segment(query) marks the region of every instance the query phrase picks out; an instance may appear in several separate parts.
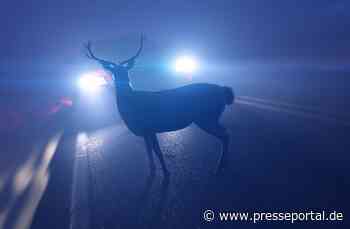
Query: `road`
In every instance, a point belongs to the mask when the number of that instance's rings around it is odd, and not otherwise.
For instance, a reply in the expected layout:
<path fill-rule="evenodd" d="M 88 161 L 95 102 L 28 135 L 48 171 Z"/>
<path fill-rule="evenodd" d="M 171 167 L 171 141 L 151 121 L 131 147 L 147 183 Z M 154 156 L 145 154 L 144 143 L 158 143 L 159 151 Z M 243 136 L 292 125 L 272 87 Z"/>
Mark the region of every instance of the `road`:
<path fill-rule="evenodd" d="M 218 216 L 211 222 L 206 222 L 203 218 L 203 212 L 207 209 L 213 210 L 217 215 L 219 211 L 250 212 L 281 212 L 336 211 L 345 214 L 345 220 L 338 222 L 301 222 L 297 223 L 281 222 L 286 227 L 300 228 L 313 226 L 329 228 L 346 227 L 349 209 L 347 204 L 350 180 L 349 173 L 349 142 L 346 134 L 349 130 L 348 124 L 325 115 L 310 115 L 310 112 L 291 105 L 271 104 L 255 98 L 239 98 L 236 104 L 227 108 L 222 118 L 222 122 L 229 130 L 231 134 L 230 152 L 228 157 L 229 167 L 223 174 L 217 175 L 214 172 L 219 155 L 220 143 L 193 125 L 183 130 L 158 135 L 168 168 L 171 174 L 169 180 L 164 177 L 157 160 L 157 170 L 155 176 L 151 176 L 149 171 L 146 151 L 143 139 L 133 136 L 122 123 L 110 126 L 94 131 L 78 134 L 73 191 L 73 228 L 120 228 L 256 228 L 256 224 L 250 221 L 236 222 L 220 222 Z M 280 228 L 281 221 L 259 221 L 259 228 Z"/>

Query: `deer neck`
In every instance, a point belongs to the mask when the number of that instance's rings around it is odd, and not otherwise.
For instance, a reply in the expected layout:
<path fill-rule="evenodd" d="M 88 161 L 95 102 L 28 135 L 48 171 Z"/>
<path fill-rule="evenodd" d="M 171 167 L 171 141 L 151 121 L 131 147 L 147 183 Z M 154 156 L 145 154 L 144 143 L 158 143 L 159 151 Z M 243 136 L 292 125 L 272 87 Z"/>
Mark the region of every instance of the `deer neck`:
<path fill-rule="evenodd" d="M 126 81 L 125 82 L 121 81 L 122 82 L 116 82 L 115 86 L 117 94 L 117 95 L 120 94 L 118 95 L 128 94 L 132 92 L 133 90 L 133 88 L 130 82 Z"/>
<path fill-rule="evenodd" d="M 114 73 L 115 85 L 117 92 L 118 93 L 122 94 L 131 92 L 133 89 L 131 84 L 130 81 L 128 72 L 127 72 L 123 74 L 120 73 L 119 75 Z"/>
<path fill-rule="evenodd" d="M 133 89 L 129 82 L 116 82 L 115 86 L 116 100 L 119 112 L 121 116 L 121 117 L 124 121 L 127 120 L 128 116 L 128 110 L 130 106 L 130 98 L 132 101 L 133 93 Z"/>

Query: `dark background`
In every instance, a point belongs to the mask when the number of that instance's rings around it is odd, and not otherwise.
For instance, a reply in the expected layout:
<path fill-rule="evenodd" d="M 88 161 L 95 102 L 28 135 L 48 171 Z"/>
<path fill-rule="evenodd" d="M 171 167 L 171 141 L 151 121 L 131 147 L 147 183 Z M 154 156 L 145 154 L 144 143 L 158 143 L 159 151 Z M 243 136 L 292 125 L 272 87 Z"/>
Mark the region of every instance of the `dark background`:
<path fill-rule="evenodd" d="M 158 90 L 196 82 L 209 82 L 233 87 L 237 96 L 249 96 L 314 108 L 324 115 L 330 114 L 342 121 L 350 120 L 349 97 L 350 17 L 350 2 L 345 0 L 285 1 L 278 0 L 176 1 L 38 1 L 2 1 L 0 7 L 0 134 L 5 133 L 2 144 L 6 164 L 1 169 L 11 168 L 12 153 L 18 151 L 18 158 L 25 158 L 29 148 L 15 137 L 7 138 L 8 132 L 16 134 L 22 131 L 21 139 L 29 145 L 38 139 L 45 140 L 51 133 L 63 127 L 67 130 L 55 156 L 51 182 L 39 207 L 35 223 L 50 223 L 69 218 L 70 187 L 64 185 L 70 182 L 75 135 L 89 123 L 95 128 L 115 122 L 118 117 L 114 102 L 114 94 L 107 90 L 97 97 L 97 103 L 90 105 L 88 97 L 79 97 L 75 81 L 84 73 L 101 67 L 84 56 L 83 44 L 91 39 L 96 55 L 114 61 L 126 59 L 136 51 L 140 34 L 145 33 L 146 37 L 145 48 L 131 74 L 132 82 L 136 89 Z M 217 155 L 217 147 L 210 142 L 208 136 L 201 135 L 190 128 L 178 133 L 178 146 L 172 146 L 177 142 L 166 136 L 159 141 L 169 151 L 166 157 L 174 173 L 175 183 L 171 183 L 176 202 L 183 205 L 191 211 L 178 207 L 180 215 L 191 219 L 191 214 L 200 214 L 199 208 L 203 196 L 209 199 L 204 205 L 210 203 L 218 208 L 232 207 L 225 197 L 229 195 L 241 210 L 246 206 L 260 209 L 278 207 L 291 209 L 317 207 L 326 207 L 348 211 L 346 203 L 349 185 L 347 127 L 316 122 L 309 119 L 295 119 L 291 116 L 271 111 L 242 108 L 238 106 L 227 112 L 225 118 L 236 142 L 232 146 L 231 163 L 233 172 L 218 180 L 209 173 Z M 121 137 L 113 131 L 108 130 L 106 136 L 112 139 L 100 148 L 106 148 L 107 166 L 110 159 L 117 157 L 105 175 L 107 191 L 119 195 L 114 186 L 129 188 L 134 192 L 140 192 L 134 186 L 141 182 L 146 169 L 145 165 L 135 168 L 128 165 L 137 157 L 139 163 L 144 163 L 138 153 L 143 149 L 142 140 L 136 141 L 129 132 Z M 199 57 L 200 71 L 190 79 L 178 77 L 171 70 L 170 63 L 177 54 L 188 51 Z M 49 124 L 45 123 L 52 109 L 62 97 L 73 100 L 74 117 L 68 112 L 54 117 Z M 117 169 L 126 172 L 134 173 L 135 183 L 122 176 L 123 185 L 119 186 Z M 65 215 L 57 218 L 47 210 L 56 206 Z M 178 187 L 183 188 L 186 199 L 176 193 Z M 59 195 L 64 206 L 52 203 Z M 121 153 L 115 139 L 121 143 L 126 152 Z M 168 208 L 170 220 L 177 208 Z M 204 189 L 203 195 L 194 192 L 199 187 Z M 142 179 L 136 179 L 138 173 Z M 189 225 L 197 225 L 191 221 Z M 101 195 L 107 198 L 111 195 Z"/>

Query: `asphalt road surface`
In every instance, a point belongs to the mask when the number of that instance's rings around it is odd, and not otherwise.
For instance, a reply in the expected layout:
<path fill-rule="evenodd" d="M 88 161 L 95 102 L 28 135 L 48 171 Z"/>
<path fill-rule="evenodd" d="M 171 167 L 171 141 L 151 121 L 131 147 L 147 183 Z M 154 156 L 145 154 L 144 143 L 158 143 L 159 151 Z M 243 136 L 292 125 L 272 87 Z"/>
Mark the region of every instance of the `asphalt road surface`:
<path fill-rule="evenodd" d="M 168 168 L 171 174 L 169 179 L 164 177 L 158 160 L 156 174 L 152 176 L 148 167 L 148 160 L 143 139 L 133 136 L 121 122 L 95 131 L 77 133 L 76 143 L 71 216 L 72 228 L 255 228 L 301 228 L 335 228 L 348 226 L 349 207 L 347 203 L 350 186 L 349 167 L 349 142 L 346 134 L 349 130 L 348 123 L 328 115 L 317 113 L 287 104 L 283 105 L 250 97 L 237 99 L 237 103 L 227 108 L 222 118 L 222 123 L 230 130 L 231 138 L 228 167 L 222 174 L 216 175 L 215 170 L 220 153 L 220 145 L 218 141 L 193 125 L 183 130 L 158 135 Z M 327 213 L 335 211 L 343 214 L 343 221 L 298 221 L 262 220 L 255 223 L 251 220 L 220 221 L 219 212 L 248 212 L 251 218 L 255 212 L 288 212 L 305 213 L 310 211 Z M 203 218 L 204 210 L 212 210 L 215 218 L 209 223 Z"/>

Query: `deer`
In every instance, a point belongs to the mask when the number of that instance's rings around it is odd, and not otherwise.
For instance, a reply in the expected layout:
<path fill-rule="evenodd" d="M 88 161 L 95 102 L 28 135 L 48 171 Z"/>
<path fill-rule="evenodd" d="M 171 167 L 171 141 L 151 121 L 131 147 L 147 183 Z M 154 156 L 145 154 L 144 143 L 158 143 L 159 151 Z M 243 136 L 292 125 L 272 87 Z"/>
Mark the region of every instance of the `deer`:
<path fill-rule="evenodd" d="M 179 130 L 187 127 L 193 123 L 202 130 L 220 140 L 221 144 L 221 152 L 215 172 L 222 171 L 226 160 L 230 136 L 228 130 L 218 121 L 226 106 L 233 104 L 235 96 L 233 90 L 229 87 L 206 83 L 195 83 L 171 89 L 156 91 L 145 91 L 135 90 L 130 82 L 129 71 L 134 67 L 136 60 L 142 52 L 144 40 L 144 35 L 141 34 L 140 45 L 135 55 L 126 60 L 116 63 L 98 57 L 93 53 L 90 40 L 85 46 L 87 57 L 99 63 L 105 71 L 112 75 L 112 83 L 115 88 L 117 106 L 121 118 L 129 130 L 135 135 L 144 139 L 146 150 L 148 155 L 149 167 L 152 173 L 156 168 L 153 153 L 157 156 L 160 162 L 163 173 L 167 176 L 171 175 L 168 170 L 158 141 L 157 134 Z"/>

